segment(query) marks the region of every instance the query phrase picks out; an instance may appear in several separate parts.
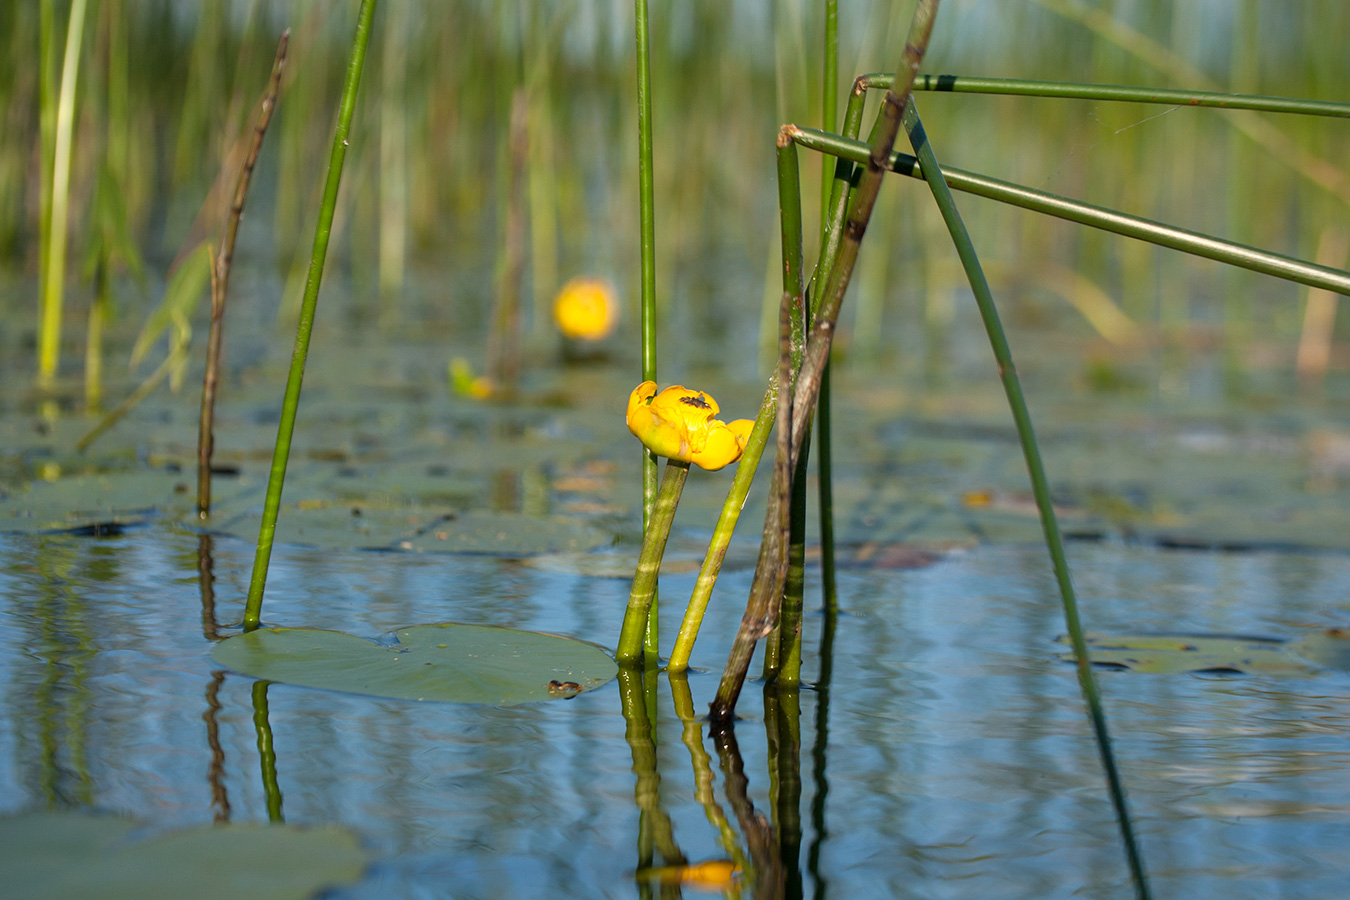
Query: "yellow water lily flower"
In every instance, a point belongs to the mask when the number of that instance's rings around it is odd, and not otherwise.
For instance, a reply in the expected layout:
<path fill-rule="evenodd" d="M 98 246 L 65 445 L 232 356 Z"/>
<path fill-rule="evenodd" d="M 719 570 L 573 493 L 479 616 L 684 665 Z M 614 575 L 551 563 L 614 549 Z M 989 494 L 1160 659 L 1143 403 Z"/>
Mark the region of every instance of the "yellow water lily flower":
<path fill-rule="evenodd" d="M 603 279 L 577 277 L 566 283 L 556 296 L 553 309 L 555 322 L 560 332 L 568 338 L 586 341 L 598 341 L 606 337 L 613 331 L 618 319 L 618 305 L 613 288 Z"/>
<path fill-rule="evenodd" d="M 718 470 L 741 458 L 754 420 L 742 419 L 726 423 L 715 418 L 720 409 L 715 399 L 706 393 L 675 385 L 658 392 L 654 381 L 645 381 L 630 393 L 626 418 L 628 428 L 649 449 L 658 455 L 682 462 L 696 464 L 709 471 Z"/>

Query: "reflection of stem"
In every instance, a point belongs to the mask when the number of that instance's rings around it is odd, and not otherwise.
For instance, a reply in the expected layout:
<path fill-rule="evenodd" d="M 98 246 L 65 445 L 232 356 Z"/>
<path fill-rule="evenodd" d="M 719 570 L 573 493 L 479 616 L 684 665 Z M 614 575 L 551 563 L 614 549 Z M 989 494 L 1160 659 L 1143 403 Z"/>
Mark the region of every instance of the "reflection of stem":
<path fill-rule="evenodd" d="M 800 798 L 801 794 L 800 759 L 800 695 L 796 689 L 785 690 L 774 684 L 765 688 L 764 695 L 765 723 L 771 784 L 771 800 L 774 810 L 775 830 L 778 838 L 779 856 L 787 885 L 786 897 L 802 897 L 801 873 L 798 864 L 801 842 Z"/>
<path fill-rule="evenodd" d="M 202 603 L 202 618 L 203 634 L 206 639 L 212 641 L 219 640 L 219 625 L 216 618 L 213 565 L 213 538 L 208 534 L 201 534 L 199 538 L 198 555 L 198 564 L 199 584 Z"/>
<path fill-rule="evenodd" d="M 826 896 L 826 884 L 819 869 L 821 848 L 827 836 L 825 805 L 830 786 L 826 773 L 826 758 L 828 739 L 828 716 L 833 664 L 833 649 L 837 618 L 837 607 L 828 603 L 825 607 L 819 656 L 819 672 L 816 688 L 817 713 L 812 751 L 812 764 L 814 791 L 811 806 L 813 838 L 808 853 L 807 867 L 815 882 L 817 899 Z"/>
<path fill-rule="evenodd" d="M 256 681 L 252 690 L 252 700 L 254 711 L 254 722 L 257 733 L 257 744 L 260 756 L 262 782 L 267 798 L 269 822 L 284 822 L 282 811 L 282 794 L 278 783 L 272 730 L 270 725 L 267 693 L 270 682 L 264 681 Z"/>
<path fill-rule="evenodd" d="M 219 691 L 224 681 L 225 671 L 215 671 L 206 691 L 207 708 L 202 717 L 206 724 L 208 745 L 211 751 L 211 762 L 208 774 L 208 781 L 211 787 L 212 801 L 215 822 L 228 822 L 231 810 L 224 778 L 225 756 L 219 737 L 218 714 L 221 708 L 218 697 Z"/>
<path fill-rule="evenodd" d="M 680 496 L 688 474 L 690 463 L 668 460 L 654 508 L 647 526 L 622 628 L 616 658 L 621 665 L 635 665 L 640 659 L 652 669 L 657 663 L 654 652 L 644 655 L 644 642 L 664 551 Z"/>
<path fill-rule="evenodd" d="M 703 807 L 708 820 L 718 831 L 718 840 L 723 849 L 742 872 L 747 870 L 747 861 L 737 839 L 735 831 L 714 797 L 711 758 L 704 745 L 700 718 L 695 715 L 686 672 L 669 672 L 668 676 L 672 691 L 675 710 L 683 725 L 682 740 L 690 753 L 695 784 L 695 798 Z"/>
<path fill-rule="evenodd" d="M 769 823 L 765 817 L 757 813 L 748 796 L 748 784 L 733 727 L 715 730 L 713 736 L 724 778 L 725 793 L 734 810 L 751 855 L 752 865 L 748 873 L 753 882 L 753 898 L 780 898 L 784 896 L 784 881 L 782 867 Z"/>
<path fill-rule="evenodd" d="M 660 805 L 660 778 L 657 768 L 656 746 L 652 734 L 650 705 L 655 703 L 656 673 L 620 667 L 618 675 L 623 715 L 626 723 L 626 739 L 630 747 L 633 761 L 632 769 L 636 777 L 635 801 L 639 811 L 638 870 L 653 866 L 654 849 L 660 851 L 664 865 L 683 865 L 686 861 L 675 841 L 672 822 Z"/>

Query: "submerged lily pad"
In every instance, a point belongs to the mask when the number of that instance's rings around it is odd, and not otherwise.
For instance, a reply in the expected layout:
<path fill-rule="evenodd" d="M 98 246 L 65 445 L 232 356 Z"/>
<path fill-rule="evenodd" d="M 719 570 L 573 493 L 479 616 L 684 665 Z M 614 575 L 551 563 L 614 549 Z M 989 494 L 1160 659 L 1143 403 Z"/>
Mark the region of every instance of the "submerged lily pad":
<path fill-rule="evenodd" d="M 1100 667 L 1154 674 L 1168 674 L 1186 672 L 1221 672 L 1270 675 L 1311 674 L 1319 668 L 1308 658 L 1295 652 L 1296 644 L 1278 639 L 1236 635 L 1158 634 L 1110 635 L 1087 635 L 1091 662 Z M 1061 654 L 1062 659 L 1073 660 L 1073 653 Z M 1056 640 L 1067 644 L 1068 637 L 1062 636 Z"/>
<path fill-rule="evenodd" d="M 366 864 L 366 855 L 351 832 L 334 828 L 301 829 L 282 825 L 228 824 L 189 829 L 143 840 L 129 839 L 137 824 L 127 819 L 45 811 L 0 819 L 0 872 L 4 872 L 5 895 L 35 900 L 100 897 L 104 900 L 140 900 L 147 897 L 192 897 L 198 900 L 231 900 L 240 896 L 256 900 L 301 900 L 329 888 L 359 879 Z"/>
<path fill-rule="evenodd" d="M 443 623 L 412 626 L 394 632 L 395 643 L 386 645 L 342 632 L 314 629 L 266 628 L 228 638 L 216 646 L 211 656 L 217 663 L 248 676 L 290 684 L 394 699 L 510 705 L 569 697 L 605 684 L 616 676 L 617 668 L 612 658 L 598 645 L 561 636 L 490 626 Z"/>

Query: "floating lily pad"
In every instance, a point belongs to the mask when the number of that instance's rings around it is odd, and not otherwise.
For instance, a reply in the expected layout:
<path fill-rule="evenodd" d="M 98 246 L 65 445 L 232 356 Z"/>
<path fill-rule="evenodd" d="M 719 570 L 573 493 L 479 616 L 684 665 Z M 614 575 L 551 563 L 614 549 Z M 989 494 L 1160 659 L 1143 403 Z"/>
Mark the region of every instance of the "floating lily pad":
<path fill-rule="evenodd" d="M 568 520 L 518 514 L 481 511 L 470 511 L 445 517 L 420 533 L 397 544 L 400 549 L 429 552 L 471 553 L 510 556 L 530 556 L 543 553 L 578 552 L 606 545 L 613 540 L 610 535 L 597 529 Z"/>
<path fill-rule="evenodd" d="M 0 531 L 30 533 L 81 529 L 100 523 L 125 527 L 143 523 L 156 513 L 187 507 L 195 500 L 195 488 L 189 488 L 190 476 L 168 470 L 136 470 L 81 475 L 34 481 L 20 489 L 0 495 Z"/>
<path fill-rule="evenodd" d="M 1087 635 L 1090 659 L 1095 666 L 1153 674 L 1168 674 L 1186 672 L 1224 672 L 1248 674 L 1293 675 L 1311 674 L 1320 667 L 1296 651 L 1296 644 L 1278 639 L 1235 635 L 1158 634 L 1109 635 Z M 1061 654 L 1062 659 L 1073 660 L 1073 653 Z M 1058 640 L 1067 644 L 1068 637 L 1061 636 Z"/>
<path fill-rule="evenodd" d="M 137 824 L 126 819 L 44 811 L 0 819 L 0 864 L 6 895 L 33 900 L 101 898 L 105 900 L 141 900 L 148 897 L 191 897 L 197 900 L 232 900 L 242 896 L 255 900 L 302 900 L 325 889 L 359 879 L 367 859 L 352 833 L 334 828 L 300 829 L 282 825 L 226 824 L 185 830 L 143 840 L 129 839 Z"/>
<path fill-rule="evenodd" d="M 612 658 L 598 645 L 559 636 L 490 626 L 443 623 L 408 627 L 394 632 L 395 642 L 387 645 L 337 631 L 310 629 L 265 628 L 230 638 L 218 644 L 211 655 L 216 662 L 245 675 L 288 684 L 396 699 L 510 705 L 569 697 L 603 685 L 615 677 L 617 668 Z"/>

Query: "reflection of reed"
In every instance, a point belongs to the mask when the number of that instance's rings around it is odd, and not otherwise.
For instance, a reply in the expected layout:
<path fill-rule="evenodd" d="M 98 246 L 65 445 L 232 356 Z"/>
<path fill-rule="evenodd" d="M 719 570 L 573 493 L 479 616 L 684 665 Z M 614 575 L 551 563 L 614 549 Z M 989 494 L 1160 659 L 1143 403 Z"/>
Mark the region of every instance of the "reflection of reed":
<path fill-rule="evenodd" d="M 766 817 L 756 811 L 748 795 L 748 784 L 733 727 L 714 729 L 713 737 L 723 774 L 726 795 L 735 813 L 749 851 L 752 864 L 749 871 L 753 898 L 780 898 L 785 896 L 785 878 L 777 844 L 774 839 L 772 827 Z"/>
<path fill-rule="evenodd" d="M 219 633 L 219 624 L 216 618 L 213 565 L 213 538 L 208 534 L 201 534 L 199 537 L 197 565 L 202 606 L 202 624 L 204 637 L 209 641 L 221 640 Z"/>
<path fill-rule="evenodd" d="M 252 702 L 254 710 L 254 722 L 257 733 L 257 745 L 259 750 L 262 780 L 267 799 L 268 817 L 270 822 L 284 822 L 282 807 L 283 798 L 278 783 L 272 730 L 270 724 L 267 692 L 271 682 L 257 681 L 252 688 Z"/>
<path fill-rule="evenodd" d="M 34 717 L 38 724 L 40 761 L 39 789 L 49 808 L 71 805 L 89 805 L 93 798 L 93 781 L 86 762 L 86 732 L 92 695 L 88 687 L 88 663 L 96 652 L 85 622 L 86 610 L 81 599 L 68 586 L 79 581 L 81 576 L 72 570 L 69 546 L 58 541 L 40 543 L 36 557 L 38 570 L 43 576 L 35 609 L 40 623 L 38 654 L 45 663 L 43 679 L 33 692 Z"/>
<path fill-rule="evenodd" d="M 744 872 L 748 868 L 747 861 L 738 841 L 734 829 L 714 797 L 711 758 L 703 743 L 701 719 L 695 716 L 686 673 L 668 673 L 676 713 L 683 725 L 682 740 L 690 752 L 695 785 L 695 798 L 703 807 L 708 820 L 717 830 L 719 843 L 731 859 L 737 870 Z"/>
<path fill-rule="evenodd" d="M 642 672 L 620 666 L 618 676 L 623 715 L 626 723 L 625 737 L 630 747 L 633 761 L 632 769 L 636 777 L 635 800 L 639 810 L 638 871 L 649 870 L 653 867 L 655 851 L 659 851 L 664 866 L 684 865 L 686 860 L 675 841 L 672 821 L 660 804 L 660 776 L 657 769 L 656 745 L 652 733 L 651 723 L 655 705 L 656 675 L 654 671 Z M 650 884 L 639 880 L 639 892 L 644 898 L 650 896 Z M 678 885 L 662 885 L 662 896 L 671 888 L 678 892 Z"/>
<path fill-rule="evenodd" d="M 218 697 L 219 690 L 224 681 L 225 673 L 222 669 L 214 673 L 206 691 L 207 708 L 202 717 L 206 724 L 208 745 L 211 751 L 211 761 L 208 773 L 208 781 L 211 787 L 213 816 L 215 822 L 229 822 L 231 810 L 224 778 L 225 756 L 219 737 L 218 714 L 221 708 Z"/>
<path fill-rule="evenodd" d="M 799 865 L 801 834 L 800 800 L 801 796 L 800 756 L 800 694 L 796 689 L 784 690 L 771 685 L 764 690 L 765 727 L 767 743 L 771 801 L 774 811 L 775 830 L 786 892 L 783 896 L 796 899 L 802 897 L 802 878 Z"/>
<path fill-rule="evenodd" d="M 813 876 L 816 899 L 826 896 L 826 884 L 820 871 L 821 847 L 827 836 L 825 806 L 829 785 L 826 770 L 826 761 L 829 727 L 828 717 L 833 664 L 833 650 L 837 621 L 837 606 L 831 602 L 825 605 L 819 655 L 819 673 L 816 685 L 816 709 L 815 736 L 812 749 L 812 769 L 814 790 L 811 805 L 811 815 L 813 838 L 808 850 L 807 869 Z"/>

